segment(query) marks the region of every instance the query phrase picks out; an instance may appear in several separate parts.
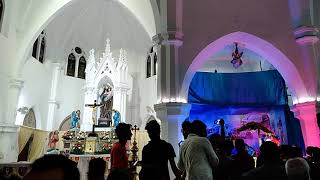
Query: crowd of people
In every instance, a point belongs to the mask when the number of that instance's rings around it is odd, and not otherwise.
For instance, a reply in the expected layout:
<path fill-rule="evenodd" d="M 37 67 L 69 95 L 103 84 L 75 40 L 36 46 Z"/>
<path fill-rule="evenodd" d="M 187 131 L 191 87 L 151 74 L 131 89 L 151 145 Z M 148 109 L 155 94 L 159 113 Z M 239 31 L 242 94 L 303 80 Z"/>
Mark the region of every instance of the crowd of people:
<path fill-rule="evenodd" d="M 307 147 L 306 152 L 307 156 L 303 156 L 303 152 L 301 148 L 288 145 L 283 145 L 279 146 L 271 141 L 264 142 L 260 147 L 257 159 L 248 154 L 245 143 L 243 139 L 237 139 L 232 141 L 218 134 L 214 134 L 207 137 L 206 125 L 201 120 L 187 121 L 182 122 L 182 133 L 185 140 L 180 147 L 177 165 L 174 159 L 176 156 L 173 146 L 160 138 L 160 126 L 156 120 L 147 123 L 146 127 L 150 140 L 148 144 L 144 146 L 142 151 L 141 170 L 139 174 L 139 180 L 169 180 L 169 163 L 176 180 L 188 179 L 191 180 L 316 180 L 320 179 L 320 148 L 316 147 Z M 61 155 L 45 155 L 37 160 L 32 164 L 31 171 L 22 179 L 73 180 L 80 180 L 80 175 L 76 163 Z M 131 129 L 131 125 L 124 123 L 120 123 L 115 130 L 119 141 L 113 145 L 111 152 L 111 170 L 106 180 L 129 180 L 134 178 L 129 170 L 129 166 L 126 142 L 131 139 L 132 134 Z M 106 162 L 102 159 L 98 158 L 90 160 L 88 171 L 88 180 L 105 180 Z"/>

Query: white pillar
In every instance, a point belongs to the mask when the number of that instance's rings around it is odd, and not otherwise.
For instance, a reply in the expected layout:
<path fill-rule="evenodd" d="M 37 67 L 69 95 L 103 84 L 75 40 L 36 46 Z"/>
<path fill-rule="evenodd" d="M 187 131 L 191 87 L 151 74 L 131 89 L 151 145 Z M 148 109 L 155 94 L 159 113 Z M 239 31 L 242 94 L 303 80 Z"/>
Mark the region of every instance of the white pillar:
<path fill-rule="evenodd" d="M 181 125 L 184 120 L 188 117 L 190 112 L 191 106 L 190 104 L 182 103 L 164 103 L 160 104 L 155 104 L 154 107 L 157 116 L 161 121 L 161 138 L 166 141 L 170 143 L 173 147 L 177 156 L 179 152 L 179 148 L 178 144 L 182 139 L 183 141 L 183 136 L 181 132 Z"/>
<path fill-rule="evenodd" d="M 121 120 L 121 122 L 127 122 L 126 117 L 127 95 L 127 93 L 129 89 L 127 84 L 115 84 L 113 92 L 114 92 L 113 101 L 113 109 L 114 109 L 120 112 Z"/>
<path fill-rule="evenodd" d="M 300 124 L 303 136 L 304 142 L 306 147 L 309 146 L 315 146 L 319 147 L 320 145 L 320 130 L 318 126 L 317 121 L 316 112 L 317 114 L 316 107 L 316 103 L 314 102 L 309 102 L 305 103 L 302 103 L 294 105 L 291 109 L 294 113 L 295 117 L 296 117 L 300 120 Z"/>
<path fill-rule="evenodd" d="M 0 144 L 1 142 L 0 149 L 0 163 L 3 162 L 16 162 L 18 157 L 18 126 L 15 125 L 16 113 L 18 99 L 20 92 L 20 91 L 23 86 L 23 81 L 19 79 L 10 79 L 9 81 L 8 96 L 8 102 L 7 111 L 5 119 L 1 122 L 0 123 Z"/>
<path fill-rule="evenodd" d="M 48 103 L 48 107 L 47 126 L 47 130 L 50 131 L 54 130 L 53 127 L 53 123 L 55 119 L 55 117 L 56 111 L 59 106 L 59 104 L 56 99 L 56 96 L 58 87 L 58 83 L 60 79 L 60 75 L 61 73 L 62 67 L 60 63 L 53 63 L 52 79 L 51 84 L 50 97 Z"/>

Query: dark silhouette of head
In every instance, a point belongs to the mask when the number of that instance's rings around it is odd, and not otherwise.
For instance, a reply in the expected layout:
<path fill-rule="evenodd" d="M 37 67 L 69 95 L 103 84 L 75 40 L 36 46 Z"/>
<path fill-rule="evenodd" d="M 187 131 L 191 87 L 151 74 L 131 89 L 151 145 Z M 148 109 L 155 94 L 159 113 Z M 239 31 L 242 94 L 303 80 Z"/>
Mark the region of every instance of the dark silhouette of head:
<path fill-rule="evenodd" d="M 195 134 L 201 137 L 206 137 L 207 135 L 206 126 L 202 121 L 198 120 L 194 120 L 191 124 L 191 133 Z"/>
<path fill-rule="evenodd" d="M 160 126 L 156 120 L 151 120 L 153 121 L 148 122 L 146 125 L 145 129 L 147 130 L 149 137 L 151 140 L 155 140 L 160 139 Z"/>
<path fill-rule="evenodd" d="M 234 148 L 233 142 L 230 140 L 225 140 L 222 144 L 221 148 L 224 153 L 227 155 L 225 156 L 230 156 L 232 152 L 232 151 Z"/>
<path fill-rule="evenodd" d="M 243 139 L 236 139 L 235 142 L 235 148 L 238 152 L 245 151 L 245 147 L 246 145 Z"/>
<path fill-rule="evenodd" d="M 274 143 L 270 141 L 266 141 L 260 146 L 260 150 L 261 154 L 260 155 L 264 163 L 265 162 L 280 162 L 280 152 L 278 147 L 277 144 Z"/>
<path fill-rule="evenodd" d="M 91 160 L 90 159 L 89 165 L 88 176 L 88 180 L 102 180 L 106 179 L 104 177 L 106 166 L 106 161 L 101 158 L 96 158 Z"/>
<path fill-rule="evenodd" d="M 288 160 L 285 165 L 286 172 L 289 180 L 310 180 L 310 168 L 307 161 L 304 159 L 300 157 L 296 157 L 298 158 L 293 158 Z"/>
<path fill-rule="evenodd" d="M 191 133 L 191 125 L 190 121 L 186 120 L 182 123 L 182 130 L 181 130 L 185 140 L 186 138 L 187 140 L 188 135 Z"/>
<path fill-rule="evenodd" d="M 24 177 L 24 179 L 29 180 L 39 179 L 54 180 L 79 180 L 80 176 L 76 163 L 66 157 L 62 155 L 46 155 L 34 161 L 34 162 L 31 167 L 31 171 Z"/>
<path fill-rule="evenodd" d="M 128 172 L 128 171 L 123 170 L 119 169 L 114 169 L 116 170 L 112 170 L 108 176 L 107 180 L 128 180 L 133 178 L 129 176 L 131 175 Z"/>
<path fill-rule="evenodd" d="M 119 140 L 119 142 L 126 142 L 127 140 L 131 140 L 132 134 L 131 129 L 131 125 L 129 124 L 123 123 L 119 123 L 116 127 L 115 132 Z"/>

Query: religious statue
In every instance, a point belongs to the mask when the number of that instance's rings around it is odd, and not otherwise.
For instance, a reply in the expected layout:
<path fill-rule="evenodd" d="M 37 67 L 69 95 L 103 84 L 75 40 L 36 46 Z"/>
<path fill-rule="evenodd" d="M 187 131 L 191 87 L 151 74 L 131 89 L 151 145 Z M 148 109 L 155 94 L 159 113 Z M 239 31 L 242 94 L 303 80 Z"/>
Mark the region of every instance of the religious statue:
<path fill-rule="evenodd" d="M 49 146 L 48 152 L 50 152 L 54 150 L 56 150 L 56 144 L 59 140 L 59 131 L 57 130 L 53 131 L 49 134 L 49 139 L 48 148 Z"/>
<path fill-rule="evenodd" d="M 80 110 L 76 110 L 78 111 L 73 111 L 71 115 L 71 129 L 73 129 L 77 128 L 77 124 L 79 123 L 80 117 Z"/>
<path fill-rule="evenodd" d="M 112 111 L 114 111 L 113 120 L 113 126 L 115 127 L 120 123 L 121 119 L 120 112 L 115 110 Z"/>
<path fill-rule="evenodd" d="M 239 53 L 238 47 L 238 43 L 235 43 L 235 50 L 236 51 L 232 52 L 232 56 L 233 60 L 232 58 L 231 63 L 232 63 L 234 68 L 237 68 L 241 66 L 242 64 L 243 63 L 241 58 L 243 54 L 243 52 L 241 52 Z"/>
<path fill-rule="evenodd" d="M 86 107 L 88 107 L 92 108 L 92 121 L 94 126 L 96 123 L 96 115 L 97 117 L 96 108 L 100 106 L 101 106 L 101 104 L 97 104 L 97 102 L 98 101 L 94 100 L 94 104 L 85 104 Z"/>
<path fill-rule="evenodd" d="M 110 126 L 111 125 L 109 125 L 112 120 L 112 116 L 113 98 L 113 93 L 112 88 L 109 84 L 104 87 L 102 92 L 100 95 L 100 105 L 101 103 L 100 110 L 100 115 L 99 122 L 98 124 Z"/>

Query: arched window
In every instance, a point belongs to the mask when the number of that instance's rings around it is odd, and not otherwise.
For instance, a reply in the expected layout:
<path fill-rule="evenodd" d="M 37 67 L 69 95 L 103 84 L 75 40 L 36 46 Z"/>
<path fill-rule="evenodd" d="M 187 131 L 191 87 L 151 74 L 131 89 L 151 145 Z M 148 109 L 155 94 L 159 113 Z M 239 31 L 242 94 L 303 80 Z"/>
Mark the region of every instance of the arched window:
<path fill-rule="evenodd" d="M 79 60 L 78 73 L 78 78 L 86 79 L 85 78 L 85 72 L 86 64 L 86 60 L 84 56 L 81 56 Z"/>
<path fill-rule="evenodd" d="M 35 41 L 33 45 L 32 54 L 33 57 L 38 60 L 42 63 L 44 62 L 45 58 L 46 41 L 45 36 L 46 36 L 44 31 L 42 31 L 38 38 Z"/>
<path fill-rule="evenodd" d="M 154 47 L 151 47 L 149 51 L 148 52 L 147 60 L 146 65 L 146 77 L 148 78 L 152 76 L 156 75 L 157 71 L 157 56 L 155 50 L 154 52 Z"/>
<path fill-rule="evenodd" d="M 2 22 L 3 24 L 4 12 L 4 1 L 2 0 L 0 0 L 0 31 L 1 33 Z"/>
<path fill-rule="evenodd" d="M 75 48 L 71 50 L 71 52 L 68 57 L 67 71 L 66 75 L 69 76 L 77 77 L 82 79 L 86 79 L 85 78 L 86 60 L 84 51 L 79 47 L 75 47 Z"/>
<path fill-rule="evenodd" d="M 153 58 L 154 56 L 153 61 L 153 75 L 156 75 L 157 73 L 157 56 L 155 52 L 154 54 Z"/>
<path fill-rule="evenodd" d="M 147 78 L 151 77 L 151 59 L 150 54 L 147 59 L 146 72 L 146 76 Z"/>
<path fill-rule="evenodd" d="M 70 55 L 69 53 L 68 59 L 67 72 L 67 76 L 75 76 L 75 70 L 76 62 L 76 58 L 72 52 Z"/>

